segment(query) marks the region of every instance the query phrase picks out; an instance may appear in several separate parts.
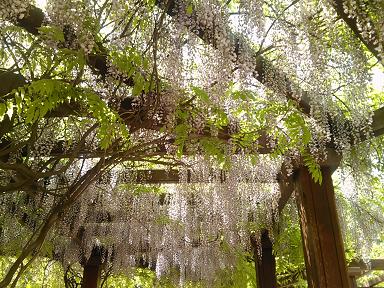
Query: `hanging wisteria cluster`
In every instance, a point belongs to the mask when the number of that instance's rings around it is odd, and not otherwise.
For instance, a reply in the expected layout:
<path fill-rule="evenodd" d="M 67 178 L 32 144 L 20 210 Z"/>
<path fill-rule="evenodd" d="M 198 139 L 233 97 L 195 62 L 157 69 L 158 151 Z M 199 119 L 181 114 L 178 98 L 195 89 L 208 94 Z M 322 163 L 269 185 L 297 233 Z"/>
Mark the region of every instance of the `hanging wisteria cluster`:
<path fill-rule="evenodd" d="M 21 1 L 3 1 L 0 5 L 1 10 L 0 19 L 11 19 L 13 20 L 22 19 L 28 15 L 28 2 L 20 0 Z"/>
<path fill-rule="evenodd" d="M 88 259 L 95 246 L 103 247 L 105 261 L 111 262 L 115 272 L 126 272 L 142 263 L 157 271 L 158 277 L 176 269 L 181 281 L 192 280 L 213 281 L 216 272 L 226 267 L 234 267 L 237 249 L 251 250 L 249 241 L 251 233 L 258 234 L 261 228 L 271 228 L 277 221 L 277 207 L 279 196 L 277 181 L 279 165 L 265 159 L 257 165 L 251 164 L 246 157 L 239 156 L 234 159 L 235 164 L 232 170 L 226 172 L 212 168 L 212 164 L 201 158 L 193 159 L 200 162 L 191 169 L 180 171 L 180 184 L 169 184 L 161 187 L 140 184 L 136 182 L 138 171 L 114 169 L 88 188 L 57 228 L 53 241 L 55 254 L 60 255 L 64 265 Z"/>
<path fill-rule="evenodd" d="M 384 219 L 381 210 L 380 193 L 378 187 L 382 181 L 380 177 L 376 179 L 374 183 L 365 181 L 358 181 L 356 177 L 351 177 L 352 172 L 347 173 L 348 169 L 344 167 L 337 175 L 338 184 L 336 192 L 336 201 L 339 213 L 339 219 L 341 226 L 341 231 L 349 249 L 355 252 L 361 258 L 365 260 L 369 259 L 374 246 L 380 243 L 380 237 L 377 232 L 382 230 L 384 223 Z"/>
<path fill-rule="evenodd" d="M 110 80 L 100 88 L 113 90 L 103 93 L 112 103 L 117 95 L 129 92 L 124 85 L 118 85 L 122 74 L 138 76 L 133 70 L 145 69 L 148 64 L 149 72 L 140 71 L 144 80 L 158 74 L 170 88 L 161 93 L 157 107 L 167 107 L 167 111 L 154 113 L 153 118 L 167 116 L 168 123 L 177 103 L 186 96 L 180 89 L 190 89 L 191 85 L 204 87 L 211 101 L 231 115 L 234 104 L 232 97 L 225 96 L 231 83 L 236 82 L 237 88 L 254 90 L 262 98 L 286 101 L 285 95 L 290 93 L 295 101 L 303 99 L 311 105 L 310 117 L 317 121 L 312 130 L 315 143 L 312 150 L 314 155 L 329 142 L 332 133 L 337 148 L 341 151 L 360 139 L 362 134 L 369 134 L 370 103 L 365 100 L 369 78 L 367 60 L 359 42 L 351 33 L 338 34 L 343 23 L 334 23 L 335 14 L 327 3 L 317 2 L 281 3 L 283 10 L 273 9 L 267 14 L 262 12 L 262 6 L 259 1 L 244 1 L 232 7 L 225 6 L 220 1 L 187 2 L 177 1 L 170 4 L 172 18 L 163 19 L 160 27 L 155 27 L 154 22 L 162 17 L 160 7 L 166 7 L 161 1 L 158 7 L 116 1 L 106 2 L 104 7 L 90 1 L 47 1 L 45 22 L 64 31 L 64 46 L 73 49 L 80 47 L 88 55 L 93 56 L 92 49 L 97 41 L 93 35 L 99 28 L 99 33 L 109 41 L 95 49 L 109 50 L 121 52 L 127 49 L 136 49 L 148 63 L 141 62 L 126 71 L 109 62 Z M 97 27 L 94 13 L 100 13 L 101 26 Z M 27 8 L 13 6 L 9 8 L 15 13 Z M 100 86 L 91 75 L 87 75 L 93 86 Z M 263 86 L 251 79 L 253 75 L 265 85 Z M 265 66 L 261 75 L 258 67 L 261 63 Z M 347 12 L 354 9 L 347 9 L 352 3 L 345 7 Z M 153 32 L 158 39 L 151 39 Z M 292 84 L 287 85 L 287 76 Z M 9 19 L 8 14 L 1 17 Z M 316 32 L 319 26 L 324 28 Z M 273 60 L 273 66 L 267 64 Z M 256 49 L 252 45 L 261 46 Z M 344 111 L 349 115 L 346 119 Z M 138 22 L 135 27 L 132 22 Z"/>

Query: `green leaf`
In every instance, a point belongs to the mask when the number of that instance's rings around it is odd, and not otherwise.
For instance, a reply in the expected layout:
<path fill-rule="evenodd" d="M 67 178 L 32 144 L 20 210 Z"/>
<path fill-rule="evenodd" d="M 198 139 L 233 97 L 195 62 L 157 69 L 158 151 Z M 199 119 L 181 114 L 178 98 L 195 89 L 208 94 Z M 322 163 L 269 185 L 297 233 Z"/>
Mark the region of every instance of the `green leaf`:
<path fill-rule="evenodd" d="M 39 28 L 38 29 L 40 34 L 45 35 L 51 39 L 58 42 L 65 42 L 64 34 L 62 30 L 58 27 L 54 26 L 43 26 Z"/>
<path fill-rule="evenodd" d="M 210 103 L 210 99 L 208 93 L 204 90 L 199 87 L 193 86 L 192 85 L 192 90 L 199 99 L 206 103 Z"/>
<path fill-rule="evenodd" d="M 13 103 L 11 101 L 7 101 L 6 103 L 7 109 L 6 114 L 8 115 L 9 119 L 11 119 L 13 114 Z"/>
<path fill-rule="evenodd" d="M 256 100 L 256 98 L 254 94 L 255 92 L 248 90 L 242 90 L 238 91 L 234 91 L 232 94 L 233 99 L 235 100 L 239 100 L 239 99 L 244 101 L 255 100 Z"/>
<path fill-rule="evenodd" d="M 316 160 L 310 153 L 303 149 L 301 152 L 302 158 L 305 165 L 308 169 L 310 173 L 313 180 L 321 185 L 322 183 L 322 174 L 320 165 L 316 162 Z"/>
<path fill-rule="evenodd" d="M 193 12 L 193 6 L 194 5 L 190 4 L 187 6 L 186 13 L 188 16 L 191 16 Z"/>
<path fill-rule="evenodd" d="M 177 147 L 176 156 L 180 158 L 183 155 L 184 151 L 185 144 L 188 138 L 188 134 L 190 130 L 190 126 L 186 123 L 181 123 L 175 127 L 175 132 L 176 136 L 175 143 Z"/>
<path fill-rule="evenodd" d="M 6 104 L 2 103 L 0 103 L 0 121 L 2 121 L 4 117 L 6 110 L 7 112 L 7 108 Z"/>
<path fill-rule="evenodd" d="M 225 153 L 223 147 L 223 142 L 215 138 L 203 137 L 199 142 L 202 147 L 204 151 L 208 156 L 212 156 L 220 165 L 224 169 L 229 167 L 230 165 L 230 161 L 229 163 L 228 158 Z"/>
<path fill-rule="evenodd" d="M 134 86 L 132 90 L 132 94 L 133 96 L 137 96 L 141 94 L 141 93 L 144 89 L 144 79 L 140 72 L 136 72 L 134 78 Z"/>

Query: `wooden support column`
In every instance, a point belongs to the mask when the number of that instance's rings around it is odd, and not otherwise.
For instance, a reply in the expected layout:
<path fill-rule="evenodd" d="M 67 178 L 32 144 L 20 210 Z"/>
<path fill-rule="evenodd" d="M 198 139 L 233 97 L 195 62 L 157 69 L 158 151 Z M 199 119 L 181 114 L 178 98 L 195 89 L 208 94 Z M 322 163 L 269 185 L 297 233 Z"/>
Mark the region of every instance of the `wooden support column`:
<path fill-rule="evenodd" d="M 84 266 L 83 277 L 82 288 L 97 288 L 101 285 L 100 284 L 102 265 L 102 249 L 99 247 L 94 247 L 93 249 L 90 257 Z"/>
<path fill-rule="evenodd" d="M 350 287 L 353 288 L 358 288 L 357 283 L 356 276 L 352 275 L 349 275 L 349 279 Z"/>
<path fill-rule="evenodd" d="M 263 230 L 261 236 L 260 244 L 257 242 L 254 236 L 251 237 L 251 241 L 253 248 L 255 264 L 256 275 L 257 285 L 258 288 L 273 288 L 277 287 L 276 272 L 276 264 L 275 257 L 273 254 L 273 246 L 268 234 L 268 230 Z M 258 254 L 261 252 L 261 255 Z M 260 247 L 257 246 L 260 245 Z"/>
<path fill-rule="evenodd" d="M 323 180 L 321 185 L 314 182 L 306 167 L 302 167 L 297 170 L 297 174 L 295 178 L 296 193 L 298 208 L 301 223 L 301 230 L 308 281 L 309 287 L 318 288 L 323 288 L 327 287 L 336 288 L 348 288 L 348 280 L 343 243 L 340 231 L 335 201 L 334 190 L 331 176 L 332 172 L 332 167 L 322 167 Z"/>

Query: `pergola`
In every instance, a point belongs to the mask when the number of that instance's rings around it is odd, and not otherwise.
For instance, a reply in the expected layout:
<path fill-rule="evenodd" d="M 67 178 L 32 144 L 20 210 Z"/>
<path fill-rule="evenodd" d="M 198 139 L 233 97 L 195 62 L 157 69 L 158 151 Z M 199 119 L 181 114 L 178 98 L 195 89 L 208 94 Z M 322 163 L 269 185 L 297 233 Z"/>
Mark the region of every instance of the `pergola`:
<path fill-rule="evenodd" d="M 335 150 L 335 143 L 330 142 L 328 146 L 328 154 L 327 159 L 320 163 L 323 180 L 321 184 L 315 182 L 307 168 L 303 163 L 296 163 L 293 174 L 289 176 L 282 170 L 277 180 L 281 191 L 278 208 L 280 214 L 291 195 L 295 193 L 299 213 L 307 276 L 309 287 L 353 287 L 353 276 L 355 272 L 348 270 L 346 266 L 343 241 L 341 235 L 335 201 L 334 189 L 332 181 L 332 174 L 338 167 L 341 157 Z M 219 23 L 200 23 L 198 8 L 188 12 L 180 8 L 188 5 L 182 0 L 171 0 L 167 1 L 157 0 L 156 5 L 163 10 L 171 17 L 189 19 L 185 22 L 186 27 L 209 45 L 216 49 L 220 49 L 217 45 L 217 38 L 226 35 L 229 44 L 235 53 L 239 54 L 241 49 L 248 48 L 249 44 L 245 42 L 234 33 L 228 27 L 224 27 Z M 281 71 L 261 55 L 254 53 L 253 57 L 256 63 L 254 77 L 261 83 L 276 93 L 283 94 L 288 99 L 293 100 L 303 113 L 309 115 L 311 110 L 311 105 L 306 92 L 290 81 L 289 77 Z M 250 241 L 254 249 L 255 265 L 258 287 L 276 287 L 275 261 L 272 249 L 272 243 L 267 230 L 263 230 L 260 243 L 251 237 Z M 349 15 L 343 10 L 343 0 L 330 0 L 337 13 L 367 48 L 379 61 L 383 61 L 377 49 L 380 43 L 364 37 L 358 27 L 357 19 Z M 138 170 L 136 179 L 138 183 L 160 184 L 179 183 L 179 175 L 177 170 Z M 97 287 L 102 267 L 101 251 L 95 249 L 84 267 L 83 287 Z M 42 26 L 45 16 L 41 9 L 31 6 L 28 16 L 18 20 L 16 24 L 32 34 L 38 35 L 38 28 Z M 25 85 L 26 81 L 23 76 L 15 73 L 3 72 L 0 76 L 0 95 L 2 96 L 19 87 Z M 110 73 L 107 66 L 107 55 L 102 51 L 98 54 L 88 54 L 87 65 L 99 76 L 105 77 Z M 373 112 L 371 128 L 374 136 L 378 137 L 384 134 L 384 107 Z M 141 121 L 131 121 L 126 123 L 129 128 L 133 130 L 142 128 L 157 129 L 147 115 L 140 115 Z M 59 108 L 50 112 L 52 117 L 59 117 L 75 111 L 78 107 L 74 104 L 64 104 Z M 125 99 L 118 111 L 122 115 L 135 109 L 131 104 L 132 99 Z M 259 153 L 270 153 L 267 143 L 270 136 L 266 135 L 259 143 Z M 229 139 L 229 133 L 225 127 L 219 133 L 218 137 L 222 139 Z M 0 136 L 6 130 L 7 118 L 4 119 L 0 129 Z M 272 85 L 265 75 L 276 80 L 281 85 Z M 126 79 L 125 84 L 133 86 L 134 79 Z M 61 147 L 57 146 L 53 153 L 63 153 Z M 334 120 L 329 116 L 328 120 L 331 124 Z M 261 258 L 257 253 L 261 249 Z"/>
<path fill-rule="evenodd" d="M 350 278 L 351 282 L 351 287 L 358 287 L 356 280 L 361 277 L 373 271 L 382 271 L 384 267 L 383 266 L 384 262 L 383 259 L 368 259 L 370 260 L 366 263 L 362 261 L 354 261 L 349 265 L 348 270 L 348 274 Z M 374 278 L 369 281 L 365 281 L 368 283 L 364 283 L 364 286 L 371 287 L 373 287 L 383 282 L 384 281 L 383 276 L 383 274 L 377 276 L 373 277 Z"/>

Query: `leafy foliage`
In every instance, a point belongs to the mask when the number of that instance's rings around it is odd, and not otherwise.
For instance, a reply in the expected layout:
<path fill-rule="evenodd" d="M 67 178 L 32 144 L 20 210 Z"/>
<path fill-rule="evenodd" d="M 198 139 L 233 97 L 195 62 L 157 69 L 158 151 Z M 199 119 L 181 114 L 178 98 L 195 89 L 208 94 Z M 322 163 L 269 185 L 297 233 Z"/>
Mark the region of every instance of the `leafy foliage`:
<path fill-rule="evenodd" d="M 69 84 L 53 79 L 45 79 L 32 82 L 31 84 L 18 89 L 14 95 L 14 99 L 7 100 L 6 103 L 2 103 L 0 107 L 0 119 L 3 119 L 6 114 L 9 119 L 17 115 L 20 122 L 31 125 L 46 117 L 48 113 L 58 108 L 60 104 L 66 103 L 86 107 L 82 110 L 87 112 L 85 113 L 89 113 L 97 120 L 98 126 L 98 135 L 100 142 L 100 147 L 106 150 L 115 138 L 123 137 L 127 139 L 128 135 L 128 131 L 121 118 L 98 96 L 91 91 L 87 89 L 76 88 Z"/>

